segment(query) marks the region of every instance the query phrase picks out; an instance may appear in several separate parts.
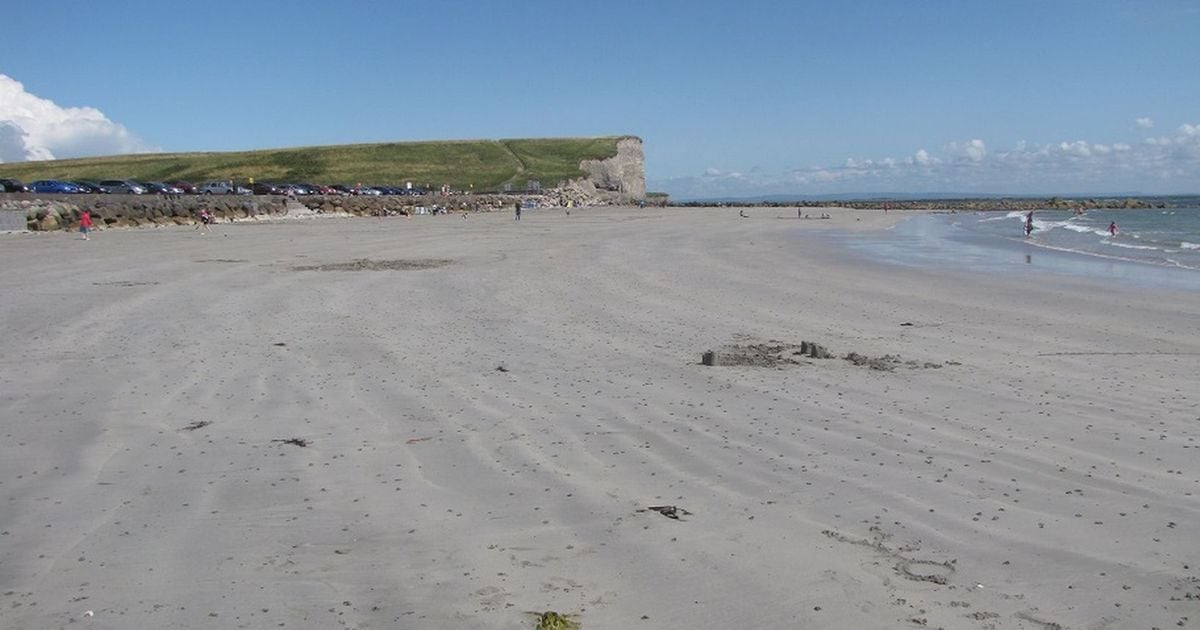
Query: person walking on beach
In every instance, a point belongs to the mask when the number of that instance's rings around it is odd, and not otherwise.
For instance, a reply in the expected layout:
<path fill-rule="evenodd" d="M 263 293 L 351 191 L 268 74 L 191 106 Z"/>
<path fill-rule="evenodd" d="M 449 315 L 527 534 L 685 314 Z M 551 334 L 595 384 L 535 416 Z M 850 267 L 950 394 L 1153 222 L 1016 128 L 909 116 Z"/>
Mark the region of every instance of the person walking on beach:
<path fill-rule="evenodd" d="M 1024 227 L 1024 231 L 1026 237 L 1030 236 L 1034 228 L 1033 217 L 1033 211 L 1029 211 L 1026 217 Z"/>
<path fill-rule="evenodd" d="M 1111 237 L 1115 238 L 1117 235 L 1119 230 L 1117 225 L 1114 220 L 1113 222 L 1110 222 L 1110 226 L 1108 227 L 1108 231 Z"/>
<path fill-rule="evenodd" d="M 515 220 L 518 221 L 521 219 L 521 202 L 517 201 L 514 205 L 515 213 Z"/>
<path fill-rule="evenodd" d="M 199 222 L 195 229 L 202 229 L 201 235 L 212 231 L 210 225 L 212 222 L 212 217 L 207 209 L 202 209 L 199 215 Z"/>
<path fill-rule="evenodd" d="M 84 210 L 80 216 L 80 231 L 82 235 L 82 240 L 89 240 L 89 233 L 92 229 L 93 223 L 89 210 Z"/>

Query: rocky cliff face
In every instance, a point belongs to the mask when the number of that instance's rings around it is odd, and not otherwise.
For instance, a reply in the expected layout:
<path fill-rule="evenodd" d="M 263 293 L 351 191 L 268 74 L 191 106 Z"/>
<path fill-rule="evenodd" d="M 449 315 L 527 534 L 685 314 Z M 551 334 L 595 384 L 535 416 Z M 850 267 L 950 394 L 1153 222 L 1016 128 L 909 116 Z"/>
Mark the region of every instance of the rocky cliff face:
<path fill-rule="evenodd" d="M 616 155 L 605 159 L 583 161 L 580 166 L 588 175 L 584 182 L 577 181 L 571 182 L 572 187 L 587 188 L 589 183 L 602 198 L 615 196 L 626 201 L 640 200 L 645 198 L 646 190 L 644 167 L 643 143 L 640 138 L 629 136 L 618 141 Z"/>

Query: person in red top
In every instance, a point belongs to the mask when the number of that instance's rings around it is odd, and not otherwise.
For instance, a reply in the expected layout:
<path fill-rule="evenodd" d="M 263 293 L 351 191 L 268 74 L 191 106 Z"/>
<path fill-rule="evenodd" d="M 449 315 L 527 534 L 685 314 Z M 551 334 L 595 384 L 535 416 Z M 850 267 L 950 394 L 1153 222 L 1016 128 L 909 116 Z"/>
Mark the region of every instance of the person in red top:
<path fill-rule="evenodd" d="M 93 224 L 90 211 L 84 210 L 81 214 L 79 222 L 80 222 L 80 230 L 83 240 L 90 240 L 88 235 L 92 228 Z"/>

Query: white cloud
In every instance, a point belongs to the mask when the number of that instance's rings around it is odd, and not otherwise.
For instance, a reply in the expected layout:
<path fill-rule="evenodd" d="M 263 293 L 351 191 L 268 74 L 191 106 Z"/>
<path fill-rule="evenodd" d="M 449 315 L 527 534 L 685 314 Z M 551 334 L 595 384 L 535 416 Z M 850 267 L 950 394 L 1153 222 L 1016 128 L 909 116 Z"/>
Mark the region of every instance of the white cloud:
<path fill-rule="evenodd" d="M 1149 129 L 1154 127 L 1154 123 L 1152 119 L 1148 117 L 1140 117 L 1135 120 L 1135 122 L 1138 128 L 1145 129 Z"/>
<path fill-rule="evenodd" d="M 987 156 L 987 150 L 984 141 L 980 139 L 973 139 L 964 143 L 950 143 L 947 147 L 948 152 L 954 155 L 964 157 L 973 162 L 980 162 Z"/>
<path fill-rule="evenodd" d="M 52 153 L 42 147 L 30 146 L 27 132 L 10 121 L 0 120 L 0 163 L 31 160 L 53 159 Z"/>
<path fill-rule="evenodd" d="M 100 111 L 91 107 L 62 107 L 52 101 L 29 93 L 21 83 L 0 73 L 0 162 L 54 159 L 142 152 L 155 150 L 121 125 L 110 120 Z"/>
<path fill-rule="evenodd" d="M 1074 142 L 1061 142 L 1059 145 L 1060 150 L 1064 153 L 1081 157 L 1087 157 L 1092 155 L 1092 150 L 1088 143 L 1084 141 L 1076 141 Z"/>

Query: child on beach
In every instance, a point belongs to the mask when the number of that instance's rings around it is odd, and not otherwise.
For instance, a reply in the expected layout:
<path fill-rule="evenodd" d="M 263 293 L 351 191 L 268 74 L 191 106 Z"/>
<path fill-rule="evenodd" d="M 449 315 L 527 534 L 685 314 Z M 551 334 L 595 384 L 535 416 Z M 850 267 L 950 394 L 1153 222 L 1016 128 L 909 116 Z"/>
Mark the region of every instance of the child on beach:
<path fill-rule="evenodd" d="M 1108 229 L 1110 236 L 1115 238 L 1119 230 L 1117 225 L 1114 220 L 1112 223 L 1111 221 Z"/>
<path fill-rule="evenodd" d="M 90 211 L 84 210 L 80 217 L 80 231 L 82 235 L 82 240 L 90 240 L 88 235 L 93 226 L 92 217 L 91 219 Z"/>

